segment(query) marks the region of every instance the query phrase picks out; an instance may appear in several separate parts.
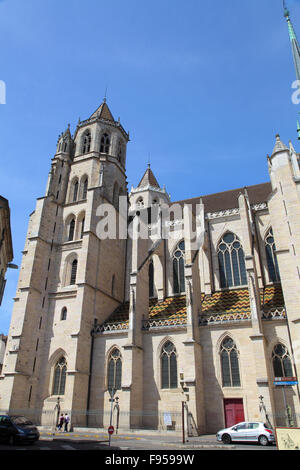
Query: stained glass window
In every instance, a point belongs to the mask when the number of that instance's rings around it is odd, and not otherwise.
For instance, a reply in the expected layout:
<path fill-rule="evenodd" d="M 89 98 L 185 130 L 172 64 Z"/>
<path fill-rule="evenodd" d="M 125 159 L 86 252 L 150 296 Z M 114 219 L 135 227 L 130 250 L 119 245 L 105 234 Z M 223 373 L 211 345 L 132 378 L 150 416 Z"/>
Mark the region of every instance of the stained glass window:
<path fill-rule="evenodd" d="M 168 341 L 164 344 L 162 349 L 161 358 L 161 386 L 163 389 L 172 388 L 177 388 L 177 356 L 175 347 L 172 342 Z"/>
<path fill-rule="evenodd" d="M 64 395 L 65 391 L 66 375 L 67 366 L 66 365 L 66 361 L 64 357 L 61 357 L 57 363 L 55 367 L 54 373 L 53 390 L 53 395 Z"/>
<path fill-rule="evenodd" d="M 173 290 L 175 294 L 177 293 L 181 293 L 185 292 L 185 279 L 184 275 L 185 255 L 185 245 L 184 241 L 181 241 L 177 246 L 173 255 Z"/>
<path fill-rule="evenodd" d="M 287 348 L 282 344 L 278 343 L 274 348 L 272 354 L 272 361 L 273 365 L 274 377 L 293 377 L 293 370 L 291 360 Z"/>
<path fill-rule="evenodd" d="M 119 350 L 120 349 L 115 348 L 111 353 L 109 358 L 108 365 L 108 388 L 109 390 L 113 389 L 117 390 L 121 389 L 122 369 L 122 361 L 121 354 Z"/>
<path fill-rule="evenodd" d="M 236 387 L 240 386 L 240 380 L 239 363 L 238 352 L 236 346 L 234 342 L 231 338 L 227 337 L 223 340 L 220 351 L 221 364 L 222 376 L 222 381 L 223 387 Z"/>
<path fill-rule="evenodd" d="M 243 249 L 239 239 L 236 235 L 228 231 L 222 238 L 218 246 L 218 258 L 220 278 L 220 287 L 223 288 L 243 285 L 247 284 L 247 280 L 245 262 L 245 258 Z"/>
<path fill-rule="evenodd" d="M 267 262 L 269 277 L 269 281 L 272 282 L 279 282 L 280 280 L 279 268 L 278 265 L 276 253 L 276 247 L 274 239 L 273 232 L 272 228 L 270 228 L 266 236 L 265 241 L 265 246 Z"/>

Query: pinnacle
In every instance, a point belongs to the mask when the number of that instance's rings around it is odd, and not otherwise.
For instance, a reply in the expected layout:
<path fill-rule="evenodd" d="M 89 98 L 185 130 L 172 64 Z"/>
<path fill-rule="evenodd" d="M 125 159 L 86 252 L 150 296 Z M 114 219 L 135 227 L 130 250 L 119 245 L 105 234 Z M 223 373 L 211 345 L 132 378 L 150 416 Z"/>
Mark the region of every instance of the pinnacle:
<path fill-rule="evenodd" d="M 278 134 L 276 134 L 276 140 L 275 147 L 274 147 L 272 155 L 273 155 L 278 152 L 282 151 L 287 150 L 287 148 L 285 144 L 280 140 L 280 135 Z"/>

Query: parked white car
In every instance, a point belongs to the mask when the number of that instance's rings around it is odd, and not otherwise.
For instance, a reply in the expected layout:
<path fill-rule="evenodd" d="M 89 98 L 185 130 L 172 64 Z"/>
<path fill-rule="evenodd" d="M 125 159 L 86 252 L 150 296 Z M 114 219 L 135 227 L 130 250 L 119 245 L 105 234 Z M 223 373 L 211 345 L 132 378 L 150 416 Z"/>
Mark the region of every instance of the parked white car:
<path fill-rule="evenodd" d="M 274 431 L 268 426 L 262 422 L 256 422 L 242 422 L 237 424 L 233 426 L 219 431 L 216 435 L 218 441 L 221 441 L 226 444 L 230 444 L 232 442 L 255 442 L 265 446 L 274 442 L 275 442 Z"/>

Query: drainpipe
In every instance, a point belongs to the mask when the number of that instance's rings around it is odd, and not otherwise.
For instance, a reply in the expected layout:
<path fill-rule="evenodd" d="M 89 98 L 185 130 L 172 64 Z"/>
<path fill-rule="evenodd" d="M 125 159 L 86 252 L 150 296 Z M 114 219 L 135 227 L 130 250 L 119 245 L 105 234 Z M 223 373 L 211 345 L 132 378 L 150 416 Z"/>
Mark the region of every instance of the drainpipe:
<path fill-rule="evenodd" d="M 89 416 L 90 402 L 90 398 L 91 390 L 90 392 L 91 387 L 92 367 L 93 356 L 94 344 L 95 329 L 97 324 L 97 320 L 95 317 L 93 328 L 90 333 L 91 337 L 90 359 L 89 364 L 89 370 L 88 387 L 87 406 L 87 426 L 89 426 Z"/>

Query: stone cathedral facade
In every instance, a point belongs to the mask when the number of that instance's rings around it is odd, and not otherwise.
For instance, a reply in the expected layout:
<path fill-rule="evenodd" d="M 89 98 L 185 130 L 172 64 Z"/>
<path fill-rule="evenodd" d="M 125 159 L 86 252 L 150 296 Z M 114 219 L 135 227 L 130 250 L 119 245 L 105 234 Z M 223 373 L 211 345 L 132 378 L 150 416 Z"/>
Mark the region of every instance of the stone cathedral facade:
<path fill-rule="evenodd" d="M 41 425 L 52 425 L 58 397 L 62 412 L 70 412 L 72 426 L 107 427 L 110 419 L 110 390 L 114 390 L 118 398 L 118 408 L 114 407 L 113 420 L 121 428 L 180 429 L 182 421 L 181 411 L 183 402 L 190 432 L 209 433 L 244 420 L 270 421 L 272 425 L 300 425 L 299 388 L 295 385 L 283 389 L 273 384 L 276 378 L 298 377 L 300 372 L 300 182 L 299 157 L 291 142 L 286 146 L 277 134 L 274 149 L 264 164 L 268 165 L 270 182 L 182 201 L 171 201 L 166 189 L 160 186 L 149 165 L 138 185 L 128 192 L 126 180 L 126 153 L 129 136 L 119 121 L 115 120 L 105 101 L 86 121 L 79 121 L 74 136 L 69 129 L 59 136 L 56 152 L 52 160 L 45 196 L 38 199 L 30 218 L 0 383 L 0 410 L 32 414 Z M 98 237 L 103 205 L 116 214 L 116 237 Z M 127 237 L 127 227 L 138 227 L 146 213 L 147 238 Z M 191 243 L 194 225 L 202 227 L 199 245 Z M 128 200 L 128 211 L 120 217 L 121 203 Z M 170 207 L 168 220 L 162 217 L 162 208 Z M 120 236 L 121 228 L 125 225 L 126 236 Z M 162 235 L 167 225 L 169 237 Z"/>

